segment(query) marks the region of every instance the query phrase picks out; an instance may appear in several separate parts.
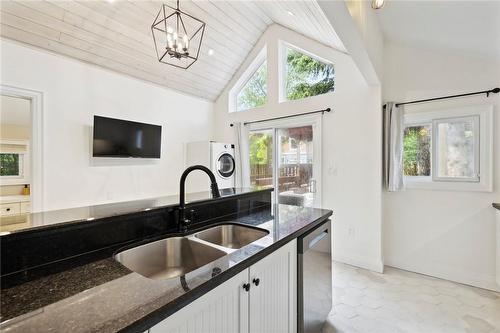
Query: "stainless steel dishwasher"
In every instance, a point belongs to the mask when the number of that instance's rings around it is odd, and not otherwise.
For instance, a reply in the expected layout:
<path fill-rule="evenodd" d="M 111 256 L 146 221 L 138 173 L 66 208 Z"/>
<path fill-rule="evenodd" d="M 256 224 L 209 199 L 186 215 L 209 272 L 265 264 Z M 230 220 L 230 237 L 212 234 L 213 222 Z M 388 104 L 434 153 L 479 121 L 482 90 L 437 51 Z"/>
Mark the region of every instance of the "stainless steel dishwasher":
<path fill-rule="evenodd" d="M 332 267 L 331 244 L 331 221 L 327 220 L 322 224 L 317 227 L 306 234 L 298 238 L 298 304 L 297 308 L 298 312 L 298 333 L 311 333 L 321 332 L 332 307 Z"/>

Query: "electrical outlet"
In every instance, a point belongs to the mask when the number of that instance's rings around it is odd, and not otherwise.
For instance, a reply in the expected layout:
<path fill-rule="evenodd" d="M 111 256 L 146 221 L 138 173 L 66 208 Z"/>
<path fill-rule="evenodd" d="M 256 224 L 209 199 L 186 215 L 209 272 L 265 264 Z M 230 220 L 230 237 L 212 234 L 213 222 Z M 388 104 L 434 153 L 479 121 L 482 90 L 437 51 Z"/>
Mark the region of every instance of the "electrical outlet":
<path fill-rule="evenodd" d="M 355 236 L 355 228 L 353 227 L 349 227 L 348 230 L 348 235 L 350 238 L 354 238 Z"/>
<path fill-rule="evenodd" d="M 337 167 L 335 163 L 330 163 L 330 164 L 328 168 L 328 174 L 334 176 L 338 175 L 337 174 Z"/>

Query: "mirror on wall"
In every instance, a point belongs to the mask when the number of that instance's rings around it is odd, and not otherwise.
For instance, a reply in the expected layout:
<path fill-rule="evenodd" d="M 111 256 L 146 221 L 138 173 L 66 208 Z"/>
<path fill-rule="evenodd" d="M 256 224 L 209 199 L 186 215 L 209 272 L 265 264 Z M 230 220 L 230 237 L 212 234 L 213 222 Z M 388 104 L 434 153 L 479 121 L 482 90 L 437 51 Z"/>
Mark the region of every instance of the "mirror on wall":
<path fill-rule="evenodd" d="M 33 136 L 32 131 L 31 100 L 7 95 L 0 95 L 0 204 L 1 208 L 0 215 L 0 232 L 7 232 L 25 227 L 25 225 L 30 223 L 28 214 L 31 210 L 32 201 L 31 190 L 31 178 L 32 160 L 30 155 Z"/>

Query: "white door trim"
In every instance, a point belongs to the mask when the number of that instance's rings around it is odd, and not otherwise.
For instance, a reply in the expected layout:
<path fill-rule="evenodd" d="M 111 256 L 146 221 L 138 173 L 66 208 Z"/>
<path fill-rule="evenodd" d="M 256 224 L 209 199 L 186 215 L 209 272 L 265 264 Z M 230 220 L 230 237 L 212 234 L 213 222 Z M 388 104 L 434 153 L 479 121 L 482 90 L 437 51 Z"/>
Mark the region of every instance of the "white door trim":
<path fill-rule="evenodd" d="M 30 167 L 31 177 L 31 182 L 30 186 L 31 190 L 31 202 L 32 212 L 36 212 L 43 211 L 44 207 L 43 197 L 43 93 L 39 91 L 30 90 L 7 85 L 0 84 L 0 94 L 13 97 L 26 99 L 30 100 L 31 110 L 31 118 L 32 122 L 31 127 L 31 140 L 30 149 L 31 163 Z"/>

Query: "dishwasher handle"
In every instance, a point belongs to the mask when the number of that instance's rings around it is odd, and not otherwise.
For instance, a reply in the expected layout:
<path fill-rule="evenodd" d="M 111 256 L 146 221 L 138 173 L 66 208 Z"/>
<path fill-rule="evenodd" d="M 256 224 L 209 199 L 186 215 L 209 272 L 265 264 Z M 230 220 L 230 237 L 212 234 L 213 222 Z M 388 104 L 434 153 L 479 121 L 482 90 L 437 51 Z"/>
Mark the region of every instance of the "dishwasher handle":
<path fill-rule="evenodd" d="M 302 254 L 311 248 L 325 237 L 331 235 L 331 220 L 327 220 L 322 224 L 306 234 L 298 238 L 298 254 Z"/>

